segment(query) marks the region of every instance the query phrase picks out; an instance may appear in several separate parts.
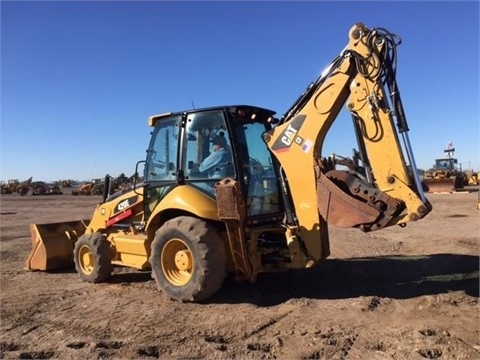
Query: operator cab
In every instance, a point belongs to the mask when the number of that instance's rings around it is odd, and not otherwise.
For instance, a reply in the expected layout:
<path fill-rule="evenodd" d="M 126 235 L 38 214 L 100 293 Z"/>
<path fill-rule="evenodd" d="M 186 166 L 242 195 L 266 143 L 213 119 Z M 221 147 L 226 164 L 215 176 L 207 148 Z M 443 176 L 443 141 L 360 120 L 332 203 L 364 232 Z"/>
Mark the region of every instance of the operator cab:
<path fill-rule="evenodd" d="M 262 134 L 272 127 L 274 111 L 251 106 L 224 106 L 160 115 L 149 120 L 154 128 L 147 153 L 144 176 L 146 205 L 159 202 L 169 191 L 178 186 L 190 186 L 215 200 L 215 184 L 223 178 L 227 177 L 235 179 L 239 184 L 246 203 L 247 217 L 267 218 L 271 221 L 273 215 L 280 219 L 282 214 L 278 180 L 278 167 L 268 148 L 262 139 Z M 145 215 L 149 216 L 147 208 Z"/>
<path fill-rule="evenodd" d="M 435 169 L 440 170 L 451 171 L 455 170 L 455 164 L 457 164 L 457 159 L 453 158 L 443 158 L 441 159 L 436 159 L 435 162 Z"/>

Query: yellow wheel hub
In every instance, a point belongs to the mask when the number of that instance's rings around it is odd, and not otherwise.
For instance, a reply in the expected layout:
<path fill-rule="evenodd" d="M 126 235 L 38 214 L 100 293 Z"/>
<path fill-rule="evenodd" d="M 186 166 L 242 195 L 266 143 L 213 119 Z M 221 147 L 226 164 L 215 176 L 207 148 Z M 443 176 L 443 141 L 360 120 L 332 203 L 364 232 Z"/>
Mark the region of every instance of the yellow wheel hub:
<path fill-rule="evenodd" d="M 175 255 L 175 263 L 178 269 L 183 271 L 187 271 L 191 269 L 192 267 L 192 261 L 190 252 L 185 250 L 180 250 L 182 251 L 178 251 Z"/>
<path fill-rule="evenodd" d="M 93 272 L 94 266 L 94 259 L 93 254 L 90 248 L 89 247 L 84 245 L 80 249 L 78 254 L 78 258 L 80 266 L 82 270 L 85 274 L 90 274 Z"/>
<path fill-rule="evenodd" d="M 165 245 L 161 254 L 161 261 L 163 273 L 164 273 L 167 280 L 174 285 L 178 286 L 182 286 L 188 283 L 191 278 L 194 267 L 194 261 L 191 252 L 186 243 L 179 239 L 170 239 Z"/>

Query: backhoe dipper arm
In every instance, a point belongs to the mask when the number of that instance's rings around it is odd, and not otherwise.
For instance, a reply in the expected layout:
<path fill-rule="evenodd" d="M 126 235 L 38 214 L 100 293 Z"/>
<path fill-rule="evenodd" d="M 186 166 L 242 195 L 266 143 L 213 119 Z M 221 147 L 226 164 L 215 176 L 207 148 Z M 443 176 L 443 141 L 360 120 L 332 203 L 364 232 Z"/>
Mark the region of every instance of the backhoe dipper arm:
<path fill-rule="evenodd" d="M 395 51 L 398 38 L 382 29 L 369 29 L 359 22 L 350 29 L 348 45 L 343 51 L 321 75 L 315 83 L 311 84 L 287 112 L 275 128 L 264 134 L 264 140 L 281 165 L 295 210 L 296 224 L 287 224 L 297 229 L 310 257 L 315 261 L 328 256 L 328 232 L 326 222 L 341 227 L 358 227 L 366 232 L 422 218 L 432 209 L 424 195 L 407 135 L 408 128 L 395 79 Z M 334 161 L 322 157 L 322 147 L 328 131 L 344 104 L 351 113 L 356 130 L 358 146 L 362 151 L 363 174 L 357 174 L 351 171 L 336 171 Z M 395 125 L 403 137 L 411 171 L 409 173 Z M 390 99 L 385 95 L 390 90 Z"/>

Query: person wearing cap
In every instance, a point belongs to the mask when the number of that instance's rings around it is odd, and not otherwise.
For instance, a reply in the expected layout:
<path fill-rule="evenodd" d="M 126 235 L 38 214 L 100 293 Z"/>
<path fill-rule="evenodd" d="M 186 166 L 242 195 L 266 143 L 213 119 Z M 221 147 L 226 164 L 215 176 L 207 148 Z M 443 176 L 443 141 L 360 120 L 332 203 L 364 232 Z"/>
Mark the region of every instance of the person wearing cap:
<path fill-rule="evenodd" d="M 224 136 L 220 135 L 213 138 L 213 152 L 207 157 L 203 160 L 199 167 L 199 171 L 203 173 L 208 173 L 210 178 L 223 178 L 227 176 L 226 171 L 227 165 L 231 163 L 231 153 L 227 146 L 226 139 Z"/>

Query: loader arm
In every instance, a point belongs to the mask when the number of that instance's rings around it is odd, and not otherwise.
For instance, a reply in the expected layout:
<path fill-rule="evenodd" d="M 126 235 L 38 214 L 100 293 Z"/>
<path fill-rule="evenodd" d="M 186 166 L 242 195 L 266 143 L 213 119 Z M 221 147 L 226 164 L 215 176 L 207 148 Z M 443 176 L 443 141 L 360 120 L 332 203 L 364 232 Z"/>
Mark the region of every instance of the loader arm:
<path fill-rule="evenodd" d="M 264 141 L 280 163 L 291 204 L 295 211 L 290 224 L 305 244 L 309 256 L 316 261 L 328 256 L 325 246 L 328 242 L 327 222 L 340 227 L 356 227 L 369 231 L 420 219 L 430 211 L 431 207 L 423 192 L 408 138 L 408 129 L 395 78 L 395 57 L 396 37 L 382 29 L 369 29 L 359 22 L 350 29 L 348 44 L 344 50 L 320 76 L 316 82 L 310 85 L 283 117 L 275 128 L 264 134 Z M 344 104 L 351 113 L 364 170 L 363 174 L 337 170 L 331 160 L 322 157 L 322 147 L 326 136 Z M 412 171 L 408 171 L 403 151 L 405 151 Z M 401 146 L 398 133 L 403 137 L 405 150 Z"/>

